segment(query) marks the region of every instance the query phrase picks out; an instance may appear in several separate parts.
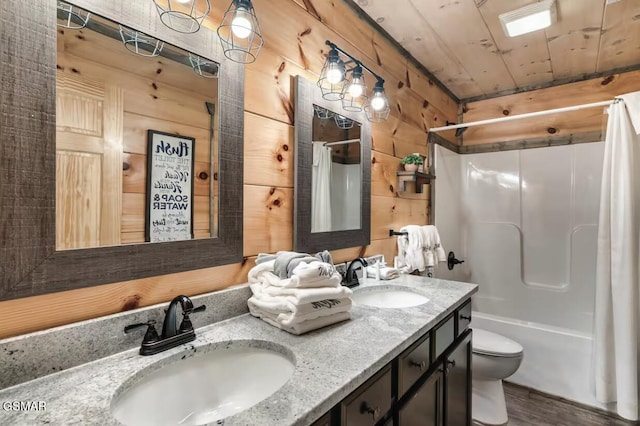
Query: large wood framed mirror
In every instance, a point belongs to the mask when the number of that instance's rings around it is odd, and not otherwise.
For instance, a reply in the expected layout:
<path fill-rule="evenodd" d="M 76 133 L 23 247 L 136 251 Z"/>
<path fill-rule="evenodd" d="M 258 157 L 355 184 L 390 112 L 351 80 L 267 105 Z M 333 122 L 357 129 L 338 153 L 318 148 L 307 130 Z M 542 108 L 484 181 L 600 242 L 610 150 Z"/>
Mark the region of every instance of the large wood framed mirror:
<path fill-rule="evenodd" d="M 225 58 L 215 31 L 203 27 L 196 34 L 181 34 L 164 27 L 152 2 L 121 0 L 74 0 L 64 3 L 52 0 L 36 0 L 29 2 L 10 1 L 0 4 L 0 83 L 0 116 L 0 301 L 227 264 L 242 261 L 242 195 L 244 67 Z M 87 25 L 57 26 L 67 20 L 60 5 L 78 10 L 80 19 L 91 12 Z M 136 40 L 132 46 L 124 40 Z"/>
<path fill-rule="evenodd" d="M 316 83 L 299 76 L 296 77 L 295 136 L 296 151 L 295 160 L 294 245 L 295 251 L 310 252 L 368 245 L 370 241 L 371 135 L 370 125 L 363 112 L 345 111 L 339 101 L 326 101 Z"/>

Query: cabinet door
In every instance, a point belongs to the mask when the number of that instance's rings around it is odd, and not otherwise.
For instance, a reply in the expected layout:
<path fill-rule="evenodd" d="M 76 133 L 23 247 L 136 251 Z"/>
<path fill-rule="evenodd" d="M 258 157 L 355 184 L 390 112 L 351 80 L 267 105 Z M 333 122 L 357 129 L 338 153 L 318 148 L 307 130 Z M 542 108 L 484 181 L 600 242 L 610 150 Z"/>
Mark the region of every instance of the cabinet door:
<path fill-rule="evenodd" d="M 399 416 L 399 422 L 400 426 L 440 426 L 442 417 L 441 410 L 443 376 L 440 369 L 430 376 L 407 403 L 400 409 Z"/>
<path fill-rule="evenodd" d="M 471 358 L 472 354 L 471 337 L 471 329 L 463 335 L 465 336 L 454 348 L 446 359 L 444 393 L 445 416 L 444 417 L 446 426 L 471 426 Z"/>
<path fill-rule="evenodd" d="M 329 412 L 312 424 L 312 426 L 330 426 L 331 424 L 331 413 Z"/>

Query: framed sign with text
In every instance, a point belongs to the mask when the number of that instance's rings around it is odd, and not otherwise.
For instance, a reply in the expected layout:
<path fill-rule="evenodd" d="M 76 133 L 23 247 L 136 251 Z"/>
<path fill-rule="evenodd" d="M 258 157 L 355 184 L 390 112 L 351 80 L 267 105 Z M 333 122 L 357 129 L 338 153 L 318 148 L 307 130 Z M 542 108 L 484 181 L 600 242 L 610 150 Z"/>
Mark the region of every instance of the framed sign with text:
<path fill-rule="evenodd" d="M 147 179 L 145 233 L 145 241 L 150 242 L 188 240 L 193 238 L 193 222 L 194 204 L 193 200 L 194 184 L 193 176 L 195 157 L 195 138 L 161 132 L 153 130 L 148 130 L 147 137 Z"/>

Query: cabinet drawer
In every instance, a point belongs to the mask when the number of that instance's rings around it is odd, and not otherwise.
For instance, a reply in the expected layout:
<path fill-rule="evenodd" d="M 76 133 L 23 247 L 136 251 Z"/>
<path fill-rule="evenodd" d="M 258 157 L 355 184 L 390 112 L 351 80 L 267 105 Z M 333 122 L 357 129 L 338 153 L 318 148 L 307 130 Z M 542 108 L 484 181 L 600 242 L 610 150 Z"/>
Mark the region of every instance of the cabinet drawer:
<path fill-rule="evenodd" d="M 347 426 L 373 426 L 388 412 L 391 407 L 392 399 L 392 384 L 391 365 L 387 365 L 386 367 L 358 389 L 342 403 L 342 425 Z"/>
<path fill-rule="evenodd" d="M 437 327 L 433 335 L 435 348 L 435 352 L 434 355 L 436 359 L 452 344 L 455 338 L 455 317 L 456 316 L 452 315 Z"/>
<path fill-rule="evenodd" d="M 430 356 L 430 346 L 431 340 L 427 336 L 423 341 L 418 342 L 404 352 L 399 358 L 398 367 L 399 365 L 399 397 L 402 397 L 421 376 L 428 370 L 431 361 Z"/>
<path fill-rule="evenodd" d="M 471 307 L 471 300 L 468 300 L 457 312 L 458 325 L 457 334 L 458 336 L 465 332 L 468 328 L 472 318 Z"/>

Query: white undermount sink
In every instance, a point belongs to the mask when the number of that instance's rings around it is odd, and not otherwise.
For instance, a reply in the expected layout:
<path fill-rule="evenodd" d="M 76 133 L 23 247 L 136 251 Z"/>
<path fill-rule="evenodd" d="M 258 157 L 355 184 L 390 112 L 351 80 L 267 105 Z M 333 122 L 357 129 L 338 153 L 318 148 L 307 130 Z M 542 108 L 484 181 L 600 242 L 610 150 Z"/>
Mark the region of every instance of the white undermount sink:
<path fill-rule="evenodd" d="M 282 353 L 288 351 L 284 348 L 279 351 L 250 346 L 236 347 L 232 345 L 218 347 L 209 351 L 205 348 L 197 348 L 202 352 L 181 360 L 182 354 L 174 361 L 156 369 L 153 364 L 123 386 L 111 403 L 111 412 L 118 421 L 126 425 L 199 425 L 211 423 L 240 412 L 253 406 L 274 393 L 286 383 L 294 372 L 293 356 L 287 356 Z"/>
<path fill-rule="evenodd" d="M 355 290 L 351 297 L 353 303 L 381 308 L 405 308 L 418 306 L 427 303 L 430 299 L 407 287 L 393 286 L 383 286 L 365 287 Z"/>

